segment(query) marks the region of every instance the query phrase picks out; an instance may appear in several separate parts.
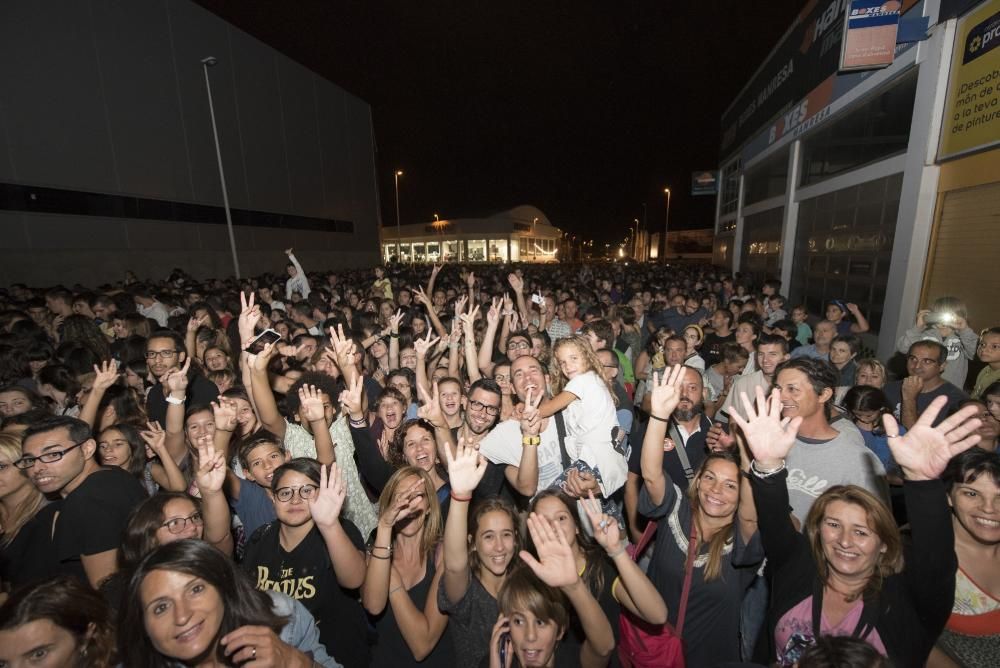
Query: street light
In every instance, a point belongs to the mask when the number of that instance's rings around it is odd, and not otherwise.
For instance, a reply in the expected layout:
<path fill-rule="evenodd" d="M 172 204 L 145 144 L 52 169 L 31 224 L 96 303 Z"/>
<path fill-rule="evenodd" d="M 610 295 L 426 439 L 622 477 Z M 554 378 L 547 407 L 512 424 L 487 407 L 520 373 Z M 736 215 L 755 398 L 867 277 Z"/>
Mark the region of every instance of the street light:
<path fill-rule="evenodd" d="M 397 262 L 401 262 L 401 230 L 400 219 L 399 196 L 399 186 L 398 188 L 399 177 L 403 175 L 403 170 L 396 170 L 394 173 L 395 197 L 396 214 L 397 222 L 397 235 L 396 252 Z"/>
<path fill-rule="evenodd" d="M 671 196 L 671 192 L 670 188 L 665 188 L 664 191 L 667 197 L 666 206 L 666 211 L 664 231 L 663 256 L 662 259 L 666 263 L 667 255 L 667 237 L 669 226 L 669 219 Z"/>
<path fill-rule="evenodd" d="M 634 217 L 634 224 L 632 238 L 632 258 L 639 259 L 638 241 L 639 219 Z"/>
<path fill-rule="evenodd" d="M 218 165 L 228 232 L 235 273 L 237 280 L 241 278 L 236 248 L 231 215 L 220 147 L 208 70 L 217 64 L 217 59 L 211 55 L 201 60 L 204 74 L 209 107 Z"/>

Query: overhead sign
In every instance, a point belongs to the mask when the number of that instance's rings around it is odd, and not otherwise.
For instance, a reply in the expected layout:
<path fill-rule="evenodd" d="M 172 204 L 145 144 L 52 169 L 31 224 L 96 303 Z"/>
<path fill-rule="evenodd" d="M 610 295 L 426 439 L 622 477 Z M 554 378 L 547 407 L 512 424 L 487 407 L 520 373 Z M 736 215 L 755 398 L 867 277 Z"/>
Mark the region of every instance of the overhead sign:
<path fill-rule="evenodd" d="M 845 37 L 842 42 L 840 70 L 855 70 L 885 67 L 893 63 L 901 6 L 900 0 L 852 0 L 846 19 Z"/>
<path fill-rule="evenodd" d="M 939 150 L 941 160 L 1000 144 L 1000 47 L 1000 0 L 990 0 L 958 21 Z"/>
<path fill-rule="evenodd" d="M 715 171 L 699 171 L 692 173 L 692 186 L 691 193 L 694 196 L 709 195 L 715 196 L 718 191 L 718 173 Z"/>

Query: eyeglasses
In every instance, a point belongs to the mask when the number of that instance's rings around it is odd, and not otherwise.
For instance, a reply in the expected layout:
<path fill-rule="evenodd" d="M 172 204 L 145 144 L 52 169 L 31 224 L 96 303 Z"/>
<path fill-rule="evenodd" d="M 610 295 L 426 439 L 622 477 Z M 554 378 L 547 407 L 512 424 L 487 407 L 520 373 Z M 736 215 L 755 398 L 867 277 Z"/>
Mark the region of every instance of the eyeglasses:
<path fill-rule="evenodd" d="M 166 527 L 171 534 L 179 534 L 184 531 L 189 522 L 194 526 L 201 526 L 204 522 L 201 512 L 196 512 L 188 517 L 180 517 L 171 519 L 163 523 L 161 526 Z"/>
<path fill-rule="evenodd" d="M 286 487 L 278 488 L 274 493 L 275 497 L 281 502 L 286 503 L 292 500 L 293 496 L 297 493 L 300 499 L 305 500 L 313 498 L 318 488 L 316 485 L 308 484 L 297 487 Z"/>
<path fill-rule="evenodd" d="M 470 409 L 477 411 L 481 411 L 485 410 L 486 413 L 491 416 L 495 416 L 499 414 L 500 408 L 497 406 L 490 406 L 475 400 L 470 400 L 469 405 Z"/>
<path fill-rule="evenodd" d="M 527 350 L 531 347 L 529 343 L 523 342 L 512 342 L 507 345 L 507 350 Z"/>
<path fill-rule="evenodd" d="M 85 439 L 62 450 L 50 451 L 37 456 L 23 456 L 13 463 L 19 469 L 25 470 L 33 467 L 38 460 L 44 463 L 53 463 L 62 459 L 65 454 L 79 447 L 90 439 Z"/>
<path fill-rule="evenodd" d="M 152 360 L 157 358 L 164 359 L 168 359 L 178 354 L 179 351 L 175 350 L 162 350 L 158 351 L 147 351 L 145 354 L 145 358 L 148 360 Z"/>

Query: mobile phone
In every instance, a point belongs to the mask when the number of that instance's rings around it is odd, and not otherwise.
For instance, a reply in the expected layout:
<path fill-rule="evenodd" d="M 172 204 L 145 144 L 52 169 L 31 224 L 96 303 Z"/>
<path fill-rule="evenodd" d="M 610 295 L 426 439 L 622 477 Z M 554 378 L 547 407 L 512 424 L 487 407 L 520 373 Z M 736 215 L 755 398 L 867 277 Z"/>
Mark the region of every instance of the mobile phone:
<path fill-rule="evenodd" d="M 249 343 L 244 350 L 250 354 L 260 354 L 267 344 L 272 344 L 281 339 L 281 334 L 274 330 L 269 328 L 264 330 Z"/>
<path fill-rule="evenodd" d="M 544 303 L 544 299 L 541 295 L 537 294 L 533 294 L 532 293 L 531 298 L 532 303 L 536 304 L 541 305 Z"/>
<path fill-rule="evenodd" d="M 505 632 L 500 636 L 499 643 L 499 652 L 500 666 L 504 668 L 507 664 L 507 658 L 509 650 L 511 636 L 509 632 Z"/>

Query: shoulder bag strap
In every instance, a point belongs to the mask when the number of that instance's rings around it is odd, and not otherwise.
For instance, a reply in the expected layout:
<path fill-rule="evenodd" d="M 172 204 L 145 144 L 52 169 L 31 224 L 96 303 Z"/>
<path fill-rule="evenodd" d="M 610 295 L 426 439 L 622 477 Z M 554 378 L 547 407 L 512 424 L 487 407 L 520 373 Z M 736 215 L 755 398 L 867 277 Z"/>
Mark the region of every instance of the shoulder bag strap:
<path fill-rule="evenodd" d="M 632 557 L 633 561 L 638 561 L 642 553 L 650 543 L 656 532 L 657 528 L 657 520 L 649 520 L 643 533 L 633 552 Z"/>
<path fill-rule="evenodd" d="M 696 553 L 695 555 L 697 541 L 695 516 L 692 512 L 691 519 L 691 529 L 689 537 L 689 543 L 685 568 L 685 576 L 682 589 L 682 593 L 679 605 L 679 613 L 676 628 L 676 632 L 678 637 L 682 636 L 683 629 L 692 580 L 693 570 Z"/>
<path fill-rule="evenodd" d="M 564 419 L 561 411 L 556 413 L 552 416 L 556 423 L 559 444 L 562 461 L 563 471 L 567 470 L 572 463 L 565 446 L 566 430 Z"/>
<path fill-rule="evenodd" d="M 674 442 L 676 451 L 686 477 L 689 483 L 694 479 L 694 473 L 686 449 L 685 443 L 680 434 L 674 421 L 671 419 L 669 425 L 668 434 Z"/>

